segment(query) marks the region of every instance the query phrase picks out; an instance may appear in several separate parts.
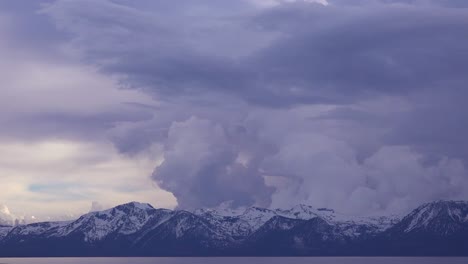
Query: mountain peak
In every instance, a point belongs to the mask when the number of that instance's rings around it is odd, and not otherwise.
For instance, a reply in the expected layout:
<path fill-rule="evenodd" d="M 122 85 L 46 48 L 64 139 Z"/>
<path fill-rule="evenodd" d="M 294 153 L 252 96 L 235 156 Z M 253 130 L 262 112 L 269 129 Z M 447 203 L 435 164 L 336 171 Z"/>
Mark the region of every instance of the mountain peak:
<path fill-rule="evenodd" d="M 458 218 L 456 220 L 460 218 L 460 214 L 464 211 L 468 210 L 468 202 L 462 201 L 454 201 L 442 200 L 438 200 L 438 201 L 427 203 L 420 206 L 413 211 L 415 213 L 422 214 L 426 213 L 430 213 L 434 217 L 442 215 L 448 215 L 452 218 Z"/>
<path fill-rule="evenodd" d="M 435 202 L 425 203 L 414 210 L 402 220 L 403 228 L 405 233 L 416 231 L 425 231 L 438 232 L 438 230 L 444 230 L 443 233 L 452 232 L 456 232 L 459 225 L 468 222 L 468 202 L 462 201 L 450 201 L 440 200 Z M 447 228 L 449 224 L 451 227 Z"/>
<path fill-rule="evenodd" d="M 134 201 L 131 202 L 116 206 L 115 208 L 136 208 L 142 210 L 150 210 L 155 209 L 153 206 L 147 203 L 142 203 Z"/>
<path fill-rule="evenodd" d="M 443 207 L 447 208 L 455 206 L 468 206 L 468 202 L 466 201 L 447 200 L 439 200 L 431 202 L 430 202 L 423 204 L 417 208 L 427 207 L 431 206 L 432 207 L 439 207 L 439 208 Z"/>

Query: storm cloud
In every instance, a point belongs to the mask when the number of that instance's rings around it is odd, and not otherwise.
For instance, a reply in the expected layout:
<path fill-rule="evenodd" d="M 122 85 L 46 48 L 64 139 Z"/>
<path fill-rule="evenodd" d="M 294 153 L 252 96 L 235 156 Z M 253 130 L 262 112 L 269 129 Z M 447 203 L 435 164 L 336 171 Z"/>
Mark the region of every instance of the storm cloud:
<path fill-rule="evenodd" d="M 192 117 L 186 121 L 173 123 L 169 130 L 164 160 L 160 166 L 154 171 L 153 177 L 160 186 L 170 191 L 176 196 L 181 207 L 195 208 L 204 206 L 213 207 L 228 201 L 234 206 L 257 204 L 263 206 L 270 206 L 270 199 L 273 189 L 265 186 L 259 166 L 266 146 L 255 146 L 260 143 L 254 138 L 242 127 L 226 128 L 219 124 L 214 123 L 208 120 L 202 120 Z"/>
<path fill-rule="evenodd" d="M 58 97 L 23 89 L 24 93 L 37 94 L 29 107 L 32 113 L 27 113 L 4 101 L 13 116 L 0 116 L 5 128 L 1 137 L 37 138 L 61 137 L 77 140 L 111 141 L 121 154 L 131 157 L 156 149 L 159 159 L 150 178 L 160 187 L 172 193 L 181 208 L 213 207 L 227 202 L 236 207 L 253 205 L 283 207 L 304 203 L 319 207 L 330 207 L 352 214 L 395 213 L 405 211 L 423 202 L 440 199 L 468 199 L 468 144 L 467 133 L 468 107 L 464 100 L 468 97 L 468 5 L 463 1 L 450 0 L 262 1 L 221 1 L 217 0 L 189 1 L 79 1 L 57 0 L 31 6 L 23 5 L 4 7 L 5 20 L 0 19 L 0 34 L 10 36 L 10 41 L 25 46 L 0 45 L 0 52 L 8 55 L 18 68 L 26 70 L 31 61 L 60 63 L 67 65 L 65 75 L 74 77 L 74 85 L 55 85 L 57 91 L 84 91 L 95 100 L 78 104 L 70 97 L 63 95 L 67 103 L 59 105 Z M 44 35 L 32 34 L 26 25 L 37 21 Z M 11 53 L 20 49 L 36 54 L 33 59 Z M 13 27 L 12 17 L 23 22 L 14 32 L 1 30 Z M 13 74 L 11 87 L 24 87 Z M 40 40 L 37 46 L 28 46 L 25 39 Z M 0 61 L 0 69 L 6 73 L 11 67 Z M 39 74 L 53 79 L 55 71 Z M 18 90 L 9 90 L 8 96 L 18 96 Z"/>

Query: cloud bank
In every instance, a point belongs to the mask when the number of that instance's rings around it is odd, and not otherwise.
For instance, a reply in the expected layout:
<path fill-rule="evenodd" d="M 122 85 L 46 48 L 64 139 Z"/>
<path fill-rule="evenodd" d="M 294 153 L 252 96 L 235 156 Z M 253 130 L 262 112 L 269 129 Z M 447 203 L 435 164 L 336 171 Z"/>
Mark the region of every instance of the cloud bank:
<path fill-rule="evenodd" d="M 23 141 L 46 140 L 57 137 L 78 141 L 112 142 L 121 155 L 132 158 L 157 147 L 158 162 L 154 162 L 150 178 L 160 187 L 172 193 L 180 208 L 211 207 L 228 202 L 233 206 L 261 206 L 282 207 L 304 202 L 319 207 L 330 207 L 352 214 L 392 213 L 405 211 L 423 202 L 438 199 L 468 199 L 468 152 L 467 127 L 468 109 L 465 102 L 468 64 L 468 5 L 463 1 L 402 0 L 254 1 L 159 1 L 77 1 L 57 0 L 34 6 L 23 4 L 6 6 L 0 16 L 0 34 L 8 36 L 9 42 L 22 44 L 0 46 L 0 53 L 10 59 L 0 63 L 0 68 L 9 78 L 2 79 L 3 92 L 2 108 L 14 115 L 0 114 L 2 125 L 1 137 Z M 29 25 L 34 22 L 44 35 L 32 34 Z M 21 98 L 24 104 L 13 103 L 12 98 Z M 33 39 L 38 41 L 36 46 L 28 45 Z M 20 26 L 11 21 L 24 21 Z"/>

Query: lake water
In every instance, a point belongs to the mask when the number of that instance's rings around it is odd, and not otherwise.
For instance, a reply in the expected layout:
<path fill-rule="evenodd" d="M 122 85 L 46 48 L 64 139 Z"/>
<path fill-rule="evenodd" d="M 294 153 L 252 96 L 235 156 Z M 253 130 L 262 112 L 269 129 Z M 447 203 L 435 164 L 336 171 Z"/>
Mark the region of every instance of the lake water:
<path fill-rule="evenodd" d="M 324 258 L 320 257 L 302 258 L 303 257 L 289 258 L 257 258 L 247 257 L 245 258 L 0 258 L 0 264 L 128 264 L 217 264 L 235 264 L 239 263 L 244 264 L 468 264 L 468 258 L 420 258 L 416 257 L 406 258 L 392 257 L 386 258 L 376 257 L 378 258 L 364 257 L 328 257 Z"/>

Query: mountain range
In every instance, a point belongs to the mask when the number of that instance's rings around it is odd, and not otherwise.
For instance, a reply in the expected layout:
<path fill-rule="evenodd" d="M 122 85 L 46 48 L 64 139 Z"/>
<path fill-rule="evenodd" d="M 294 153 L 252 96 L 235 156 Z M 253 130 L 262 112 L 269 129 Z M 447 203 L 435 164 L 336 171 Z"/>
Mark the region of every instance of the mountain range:
<path fill-rule="evenodd" d="M 403 217 L 348 217 L 326 208 L 315 208 L 305 205 L 299 205 L 287 210 L 251 207 L 244 210 L 222 209 L 201 209 L 192 211 L 157 209 L 148 204 L 133 202 L 102 211 L 88 213 L 73 221 L 45 222 L 14 226 L 0 224 L 0 257 L 83 256 L 464 256 L 468 255 L 468 202 L 460 201 L 437 201 L 422 205 Z"/>

